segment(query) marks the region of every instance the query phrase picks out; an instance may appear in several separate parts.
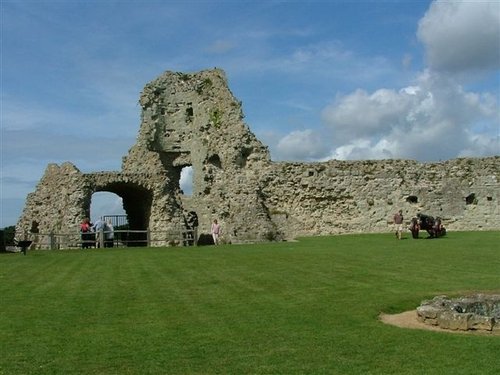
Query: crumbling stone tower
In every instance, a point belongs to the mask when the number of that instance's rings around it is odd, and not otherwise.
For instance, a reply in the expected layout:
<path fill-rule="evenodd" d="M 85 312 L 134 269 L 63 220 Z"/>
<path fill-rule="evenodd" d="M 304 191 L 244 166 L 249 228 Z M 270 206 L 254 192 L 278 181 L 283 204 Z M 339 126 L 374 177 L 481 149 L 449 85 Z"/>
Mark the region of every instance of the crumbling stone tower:
<path fill-rule="evenodd" d="M 123 159 L 122 171 L 110 172 L 81 173 L 72 163 L 50 164 L 34 192 L 28 195 L 25 208 L 16 228 L 18 239 L 30 233 L 78 233 L 79 224 L 83 217 L 88 216 L 92 194 L 99 191 L 111 191 L 122 197 L 131 229 L 150 229 L 153 243 L 162 246 L 160 230 L 178 231 L 185 226 L 185 212 L 194 211 L 198 214 L 200 235 L 209 233 L 211 221 L 216 218 L 222 223 L 225 239 L 234 242 L 279 240 L 301 236 L 356 232 L 386 232 L 393 213 L 401 208 L 408 220 L 419 211 L 442 217 L 448 230 L 485 230 L 500 229 L 499 191 L 500 157 L 456 159 L 438 163 L 420 163 L 409 160 L 349 161 L 332 161 L 313 163 L 272 162 L 267 148 L 257 139 L 244 122 L 241 104 L 229 90 L 224 72 L 217 69 L 190 74 L 166 72 L 146 85 L 140 97 L 142 111 L 141 126 L 136 143 Z M 193 168 L 193 192 L 189 197 L 181 191 L 179 184 L 182 169 L 189 166 Z"/>
<path fill-rule="evenodd" d="M 142 109 L 142 124 L 137 142 L 123 162 L 123 171 L 129 173 L 141 173 L 145 171 L 162 176 L 168 181 L 161 193 L 162 197 L 153 203 L 149 224 L 152 230 L 159 230 L 166 225 L 167 218 L 177 218 L 172 221 L 177 225 L 184 211 L 195 211 L 200 219 L 201 231 L 208 231 L 212 220 L 216 218 L 221 221 L 226 235 L 237 241 L 273 239 L 279 236 L 266 207 L 260 189 L 260 172 L 270 165 L 269 151 L 255 137 L 244 123 L 241 105 L 229 90 L 224 72 L 215 69 L 194 74 L 167 72 L 145 86 L 140 98 Z M 189 165 L 193 170 L 193 191 L 191 196 L 185 196 L 179 186 L 181 170 Z"/>

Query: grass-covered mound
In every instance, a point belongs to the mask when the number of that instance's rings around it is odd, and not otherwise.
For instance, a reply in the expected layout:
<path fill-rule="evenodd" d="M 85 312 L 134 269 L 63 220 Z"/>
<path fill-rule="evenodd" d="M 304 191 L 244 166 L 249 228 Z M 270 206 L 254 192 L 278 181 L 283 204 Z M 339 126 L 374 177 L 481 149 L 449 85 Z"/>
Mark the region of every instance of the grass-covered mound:
<path fill-rule="evenodd" d="M 456 295 L 475 291 L 500 291 L 500 232 L 463 232 L 432 240 L 396 240 L 393 234 L 304 238 L 297 242 L 186 248 L 144 248 L 44 251 L 0 255 L 0 374 L 366 374 L 497 374 L 500 370 L 500 337 L 469 336 L 405 329 L 383 324 L 377 318 L 381 312 L 394 313 L 415 309 L 422 300 L 438 294 Z"/>

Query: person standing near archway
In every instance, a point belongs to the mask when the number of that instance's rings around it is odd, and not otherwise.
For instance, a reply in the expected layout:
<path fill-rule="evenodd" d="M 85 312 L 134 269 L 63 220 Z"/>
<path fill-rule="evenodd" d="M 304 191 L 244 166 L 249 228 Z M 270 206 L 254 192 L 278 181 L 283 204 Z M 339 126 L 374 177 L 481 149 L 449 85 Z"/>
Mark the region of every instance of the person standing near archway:
<path fill-rule="evenodd" d="M 214 219 L 211 228 L 211 232 L 214 243 L 214 245 L 218 245 L 219 243 L 219 236 L 221 231 L 221 227 L 217 220 L 218 219 Z"/>
<path fill-rule="evenodd" d="M 105 232 L 104 230 L 105 238 L 105 242 L 104 246 L 110 248 L 112 248 L 114 245 L 114 227 L 113 227 L 111 219 L 108 219 L 106 223 L 105 224 Z"/>
<path fill-rule="evenodd" d="M 80 231 L 81 235 L 82 247 L 83 249 L 91 247 L 92 236 L 90 232 L 91 230 L 91 226 L 89 218 L 85 217 L 80 225 Z"/>
<path fill-rule="evenodd" d="M 95 223 L 92 228 L 95 233 L 96 245 L 97 248 L 101 247 L 101 241 L 104 244 L 103 232 L 105 228 L 106 224 L 103 218 L 101 216 Z"/>

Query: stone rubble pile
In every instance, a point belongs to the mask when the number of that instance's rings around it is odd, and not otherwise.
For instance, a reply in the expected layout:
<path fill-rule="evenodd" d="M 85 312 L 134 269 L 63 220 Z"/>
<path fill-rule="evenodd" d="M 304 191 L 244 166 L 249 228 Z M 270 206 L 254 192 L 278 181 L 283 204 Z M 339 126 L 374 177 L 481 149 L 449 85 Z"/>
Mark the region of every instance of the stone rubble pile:
<path fill-rule="evenodd" d="M 446 296 L 437 296 L 430 300 L 423 301 L 417 309 L 417 316 L 419 320 L 427 324 L 437 326 L 444 329 L 468 331 L 470 330 L 500 331 L 500 295 L 475 294 L 470 296 L 451 299 Z"/>

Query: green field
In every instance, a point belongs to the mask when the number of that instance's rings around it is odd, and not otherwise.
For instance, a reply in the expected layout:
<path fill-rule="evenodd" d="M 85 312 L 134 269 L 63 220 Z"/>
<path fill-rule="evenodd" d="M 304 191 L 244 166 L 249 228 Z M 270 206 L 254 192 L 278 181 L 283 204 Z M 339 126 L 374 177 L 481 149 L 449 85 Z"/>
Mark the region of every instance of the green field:
<path fill-rule="evenodd" d="M 32 251 L 27 254 L 0 254 L 0 374 L 386 374 L 500 374 L 500 336 L 480 336 L 405 329 L 383 324 L 377 318 L 381 312 L 394 313 L 415 309 L 422 300 L 438 294 L 457 295 L 472 292 L 500 292 L 500 232 L 457 232 L 436 240 L 396 240 L 393 234 L 332 236 L 301 239 L 297 242 L 181 248 L 141 248 L 52 251 Z"/>

